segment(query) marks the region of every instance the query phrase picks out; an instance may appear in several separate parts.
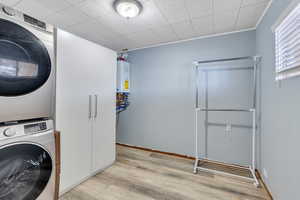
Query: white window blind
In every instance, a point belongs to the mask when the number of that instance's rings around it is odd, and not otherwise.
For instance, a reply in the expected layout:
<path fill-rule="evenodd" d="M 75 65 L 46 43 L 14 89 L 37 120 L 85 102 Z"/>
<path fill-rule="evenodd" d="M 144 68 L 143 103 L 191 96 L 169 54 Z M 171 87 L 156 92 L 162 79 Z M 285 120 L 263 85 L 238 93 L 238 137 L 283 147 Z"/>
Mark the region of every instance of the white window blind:
<path fill-rule="evenodd" d="M 292 9 L 290 7 L 290 10 L 283 19 L 275 28 L 275 34 L 276 68 L 276 80 L 280 80 L 285 79 L 291 77 L 300 75 L 300 5 L 298 2 L 295 7 L 295 4 Z"/>

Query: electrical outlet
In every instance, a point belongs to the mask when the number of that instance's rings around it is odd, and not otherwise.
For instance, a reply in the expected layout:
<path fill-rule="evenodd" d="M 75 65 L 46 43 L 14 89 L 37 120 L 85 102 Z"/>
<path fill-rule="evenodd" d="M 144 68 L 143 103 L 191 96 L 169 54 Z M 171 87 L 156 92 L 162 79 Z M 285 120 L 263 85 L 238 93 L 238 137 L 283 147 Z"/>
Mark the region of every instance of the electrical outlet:
<path fill-rule="evenodd" d="M 231 124 L 227 124 L 226 127 L 226 132 L 231 132 L 232 130 L 232 125 Z"/>
<path fill-rule="evenodd" d="M 263 170 L 263 176 L 266 178 L 268 178 L 268 173 L 266 169 L 264 167 Z"/>

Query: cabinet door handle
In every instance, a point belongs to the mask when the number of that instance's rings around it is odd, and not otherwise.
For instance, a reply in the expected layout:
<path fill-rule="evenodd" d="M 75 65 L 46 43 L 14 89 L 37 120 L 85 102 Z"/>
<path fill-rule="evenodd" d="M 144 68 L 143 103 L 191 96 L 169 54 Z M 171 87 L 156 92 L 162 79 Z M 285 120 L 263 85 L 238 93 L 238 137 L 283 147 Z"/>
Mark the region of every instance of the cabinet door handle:
<path fill-rule="evenodd" d="M 94 118 L 97 118 L 98 114 L 98 95 L 94 95 L 95 97 L 95 109 Z"/>
<path fill-rule="evenodd" d="M 91 119 L 92 117 L 92 95 L 89 95 L 89 114 L 88 118 Z"/>

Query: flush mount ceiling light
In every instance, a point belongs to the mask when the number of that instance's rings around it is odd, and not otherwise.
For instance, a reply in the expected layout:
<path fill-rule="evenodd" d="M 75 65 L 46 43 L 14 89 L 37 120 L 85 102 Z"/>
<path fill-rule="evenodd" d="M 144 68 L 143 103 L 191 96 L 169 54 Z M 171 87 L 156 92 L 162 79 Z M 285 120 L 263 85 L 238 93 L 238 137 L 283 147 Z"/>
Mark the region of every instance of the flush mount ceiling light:
<path fill-rule="evenodd" d="M 118 14 L 122 16 L 123 17 L 127 18 L 131 18 L 135 17 L 139 15 L 142 9 L 142 5 L 139 1 L 135 0 L 116 0 L 114 3 L 114 8 Z"/>

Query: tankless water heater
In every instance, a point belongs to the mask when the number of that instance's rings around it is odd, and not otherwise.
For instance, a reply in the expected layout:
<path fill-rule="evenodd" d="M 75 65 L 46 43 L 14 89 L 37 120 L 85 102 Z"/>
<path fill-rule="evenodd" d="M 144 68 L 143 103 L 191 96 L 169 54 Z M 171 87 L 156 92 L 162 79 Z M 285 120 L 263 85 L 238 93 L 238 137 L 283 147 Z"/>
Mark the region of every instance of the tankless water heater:
<path fill-rule="evenodd" d="M 123 60 L 118 60 L 117 65 L 117 93 L 129 93 L 130 91 L 130 65 L 127 61 Z"/>

